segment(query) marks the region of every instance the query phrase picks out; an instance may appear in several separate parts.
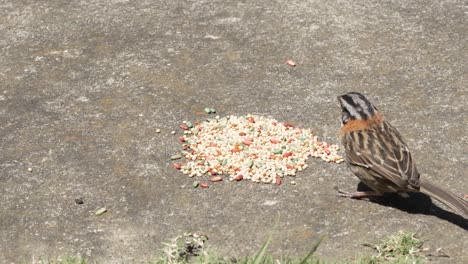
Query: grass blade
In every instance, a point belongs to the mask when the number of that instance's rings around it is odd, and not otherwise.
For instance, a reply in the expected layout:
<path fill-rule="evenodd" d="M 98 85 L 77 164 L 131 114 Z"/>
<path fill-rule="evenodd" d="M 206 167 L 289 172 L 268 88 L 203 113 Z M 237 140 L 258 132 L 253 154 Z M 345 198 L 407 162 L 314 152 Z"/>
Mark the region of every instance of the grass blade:
<path fill-rule="evenodd" d="M 306 264 L 307 260 L 315 253 L 318 247 L 321 243 L 323 239 L 323 237 L 321 237 L 313 247 L 311 250 L 304 258 L 299 264 Z"/>
<path fill-rule="evenodd" d="M 272 235 L 270 235 L 266 242 L 265 242 L 260 250 L 256 255 L 254 259 L 253 264 L 259 264 L 263 262 L 263 259 L 267 249 L 272 237 Z"/>

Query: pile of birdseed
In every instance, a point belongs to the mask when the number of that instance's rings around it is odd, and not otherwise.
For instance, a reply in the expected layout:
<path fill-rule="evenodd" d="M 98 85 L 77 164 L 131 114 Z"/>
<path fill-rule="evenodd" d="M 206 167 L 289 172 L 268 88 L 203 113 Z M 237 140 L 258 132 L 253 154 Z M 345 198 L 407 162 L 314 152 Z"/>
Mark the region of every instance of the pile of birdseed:
<path fill-rule="evenodd" d="M 330 145 L 325 142 L 320 142 L 310 129 L 302 129 L 287 123 L 279 123 L 277 120 L 255 115 L 218 117 L 201 122 L 193 123 L 186 121 L 180 127 L 184 130 L 184 135 L 179 138 L 183 149 L 182 154 L 188 161 L 184 163 L 174 163 L 174 167 L 190 177 L 199 176 L 206 174 L 212 175 L 211 181 L 220 181 L 224 178 L 219 175 L 228 175 L 230 181 L 246 179 L 256 182 L 281 184 L 281 178 L 287 175 L 295 176 L 297 172 L 307 168 L 306 160 L 311 156 L 329 162 L 341 163 L 343 159 L 337 153 L 339 149 L 337 145 Z M 177 159 L 182 156 L 176 156 L 171 159 Z"/>

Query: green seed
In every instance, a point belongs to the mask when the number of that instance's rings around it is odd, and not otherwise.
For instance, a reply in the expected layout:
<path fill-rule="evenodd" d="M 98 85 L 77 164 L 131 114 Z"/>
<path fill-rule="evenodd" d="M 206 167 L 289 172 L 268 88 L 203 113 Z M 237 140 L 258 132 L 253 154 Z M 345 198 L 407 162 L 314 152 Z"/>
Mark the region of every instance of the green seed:
<path fill-rule="evenodd" d="M 297 138 L 301 141 L 303 141 L 307 139 L 304 137 L 301 137 Z"/>
<path fill-rule="evenodd" d="M 185 166 L 181 168 L 184 170 L 189 170 L 193 169 L 189 166 Z"/>
<path fill-rule="evenodd" d="M 95 212 L 95 214 L 96 216 L 100 216 L 101 215 L 107 211 L 107 209 L 103 207 L 104 208 L 101 208 Z"/>
<path fill-rule="evenodd" d="M 216 110 L 213 108 L 209 108 L 211 114 L 212 113 L 216 113 Z"/>
<path fill-rule="evenodd" d="M 292 160 L 293 162 L 297 162 L 298 160 L 298 158 L 293 158 Z"/>
<path fill-rule="evenodd" d="M 187 121 L 186 123 L 187 127 L 192 128 L 193 126 L 193 124 L 191 122 Z"/>
<path fill-rule="evenodd" d="M 197 188 L 199 186 L 199 182 L 198 181 L 194 181 L 196 182 L 193 182 L 192 186 L 193 188 Z"/>
<path fill-rule="evenodd" d="M 247 167 L 250 168 L 253 166 L 254 162 L 251 160 L 249 160 L 248 164 L 247 162 Z"/>
<path fill-rule="evenodd" d="M 172 160 L 176 160 L 182 158 L 182 155 L 180 154 L 177 154 L 173 155 L 169 158 Z"/>
<path fill-rule="evenodd" d="M 211 112 L 211 109 L 207 107 L 203 109 L 205 110 L 204 111 L 208 114 L 212 113 Z"/>
<path fill-rule="evenodd" d="M 281 149 L 276 149 L 271 152 L 274 154 L 282 154 L 283 152 L 283 150 Z"/>
<path fill-rule="evenodd" d="M 226 159 L 225 158 L 222 162 L 222 166 L 225 166 L 227 164 L 228 160 Z"/>

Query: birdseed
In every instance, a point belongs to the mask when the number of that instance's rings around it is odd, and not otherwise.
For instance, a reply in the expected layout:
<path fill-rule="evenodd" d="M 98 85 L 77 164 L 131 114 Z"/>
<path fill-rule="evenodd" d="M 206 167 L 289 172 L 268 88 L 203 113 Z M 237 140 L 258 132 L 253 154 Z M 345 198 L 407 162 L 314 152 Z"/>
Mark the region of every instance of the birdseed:
<path fill-rule="evenodd" d="M 319 141 L 310 129 L 304 129 L 294 126 L 289 123 L 281 123 L 277 120 L 255 115 L 231 116 L 191 123 L 192 127 L 180 127 L 188 132 L 179 138 L 183 148 L 182 155 L 186 158 L 187 162 L 175 165 L 181 172 L 191 177 L 207 175 L 222 177 L 227 175 L 231 181 L 244 179 L 256 182 L 281 184 L 281 178 L 285 176 L 295 176 L 298 171 L 302 171 L 308 167 L 306 162 L 309 156 L 321 159 L 326 162 L 340 163 L 344 159 L 338 155 L 339 146 Z"/>

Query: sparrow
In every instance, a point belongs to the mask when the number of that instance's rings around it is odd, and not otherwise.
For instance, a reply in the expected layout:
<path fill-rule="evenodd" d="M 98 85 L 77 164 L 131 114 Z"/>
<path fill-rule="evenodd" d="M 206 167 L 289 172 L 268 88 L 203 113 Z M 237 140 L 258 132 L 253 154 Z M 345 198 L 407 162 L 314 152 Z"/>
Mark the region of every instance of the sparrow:
<path fill-rule="evenodd" d="M 381 112 L 362 94 L 355 92 L 350 92 L 337 97 L 341 107 L 341 117 L 340 140 L 344 148 L 345 158 L 351 171 L 366 185 L 373 190 L 349 193 L 338 190 L 340 196 L 355 198 L 362 198 L 376 196 L 381 196 L 385 193 L 397 193 L 407 198 L 407 193 L 420 192 L 438 200 L 463 217 L 468 219 L 468 202 L 462 198 L 424 179 L 421 179 L 414 160 L 408 147 L 397 130 L 388 122 L 384 118 Z"/>

